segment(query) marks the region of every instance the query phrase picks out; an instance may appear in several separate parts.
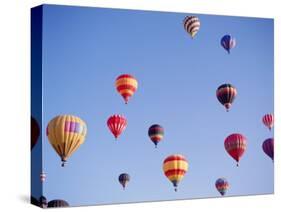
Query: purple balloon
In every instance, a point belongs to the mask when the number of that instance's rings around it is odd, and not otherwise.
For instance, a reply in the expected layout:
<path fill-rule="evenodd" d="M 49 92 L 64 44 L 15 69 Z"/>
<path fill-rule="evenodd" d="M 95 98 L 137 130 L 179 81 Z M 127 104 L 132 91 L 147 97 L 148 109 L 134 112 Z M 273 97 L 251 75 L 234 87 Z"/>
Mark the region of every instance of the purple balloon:
<path fill-rule="evenodd" d="M 268 138 L 270 139 L 267 139 L 264 141 L 262 146 L 263 150 L 267 156 L 268 155 L 272 160 L 273 162 L 274 160 L 274 139 L 272 138 Z"/>

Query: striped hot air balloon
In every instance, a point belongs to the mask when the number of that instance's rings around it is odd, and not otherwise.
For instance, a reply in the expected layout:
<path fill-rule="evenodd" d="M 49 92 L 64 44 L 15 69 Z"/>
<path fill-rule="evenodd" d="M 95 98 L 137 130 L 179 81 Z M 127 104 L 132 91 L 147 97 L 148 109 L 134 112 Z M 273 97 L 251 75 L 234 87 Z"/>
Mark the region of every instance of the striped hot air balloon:
<path fill-rule="evenodd" d="M 120 174 L 118 179 L 120 184 L 122 185 L 123 189 L 125 189 L 126 185 L 129 183 L 130 179 L 130 175 L 126 173 L 121 173 L 123 174 Z"/>
<path fill-rule="evenodd" d="M 229 84 L 223 84 L 217 88 L 216 94 L 217 98 L 221 104 L 225 107 L 228 112 L 229 110 L 232 105 L 235 98 L 237 94 L 237 90 L 236 89 L 233 85 Z"/>
<path fill-rule="evenodd" d="M 114 136 L 116 140 L 126 128 L 127 124 L 127 121 L 125 117 L 121 115 L 116 114 L 111 116 L 110 116 L 108 120 L 107 121 L 107 125 L 109 129 L 112 133 Z"/>
<path fill-rule="evenodd" d="M 164 133 L 164 128 L 161 126 L 157 124 L 155 124 L 151 126 L 148 131 L 148 134 L 151 140 L 155 145 L 156 149 L 157 148 L 157 144 L 163 139 Z"/>
<path fill-rule="evenodd" d="M 53 200 L 49 202 L 48 203 L 48 208 L 61 207 L 68 207 L 69 205 L 69 203 L 67 201 L 59 199 L 54 199 L 56 200 Z"/>
<path fill-rule="evenodd" d="M 229 185 L 228 181 L 224 178 L 219 178 L 218 180 L 217 178 L 215 185 L 217 189 L 222 196 L 224 196 L 229 187 Z"/>
<path fill-rule="evenodd" d="M 224 49 L 230 54 L 230 50 L 236 46 L 236 39 L 234 38 L 230 35 L 224 35 L 221 39 L 221 44 Z"/>
<path fill-rule="evenodd" d="M 185 29 L 187 33 L 189 33 L 192 38 L 194 38 L 198 31 L 199 31 L 200 27 L 200 22 L 198 17 L 194 16 L 187 16 L 184 20 L 183 22 L 184 28 Z"/>
<path fill-rule="evenodd" d="M 274 124 L 274 115 L 272 114 L 265 114 L 262 119 L 262 123 L 263 122 L 265 126 L 269 128 L 269 130 L 271 130 Z"/>
<path fill-rule="evenodd" d="M 272 138 L 268 138 L 270 139 L 266 139 L 263 143 L 262 146 L 264 153 L 272 159 L 273 162 L 274 160 L 274 139 Z"/>
<path fill-rule="evenodd" d="M 183 155 L 177 154 L 173 154 L 175 155 L 171 155 L 166 158 L 163 163 L 163 170 L 165 175 L 172 183 L 175 189 L 175 191 L 177 191 L 177 187 L 179 183 L 183 178 L 188 169 L 189 166 L 187 161 Z"/>
<path fill-rule="evenodd" d="M 40 180 L 42 183 L 45 182 L 46 178 L 46 173 L 45 172 L 41 172 L 40 175 Z"/>
<path fill-rule="evenodd" d="M 62 166 L 64 166 L 67 160 L 79 147 L 84 142 L 87 131 L 86 123 L 81 119 L 78 117 L 71 115 L 60 115 L 51 120 L 48 124 L 47 129 L 47 135 L 50 143 L 54 149 L 60 157 L 62 162 Z"/>
<path fill-rule="evenodd" d="M 138 87 L 138 83 L 136 79 L 136 78 L 129 74 L 125 74 L 118 76 L 118 77 L 115 82 L 115 86 L 118 92 L 123 98 L 125 102 L 125 104 L 127 104 L 129 100 L 133 95 L 137 89 Z"/>
<path fill-rule="evenodd" d="M 224 145 L 226 150 L 231 157 L 237 162 L 237 166 L 239 166 L 239 163 L 240 159 L 243 155 L 246 149 L 247 141 L 246 142 L 246 137 L 241 134 L 236 133 L 228 136 L 225 140 Z"/>

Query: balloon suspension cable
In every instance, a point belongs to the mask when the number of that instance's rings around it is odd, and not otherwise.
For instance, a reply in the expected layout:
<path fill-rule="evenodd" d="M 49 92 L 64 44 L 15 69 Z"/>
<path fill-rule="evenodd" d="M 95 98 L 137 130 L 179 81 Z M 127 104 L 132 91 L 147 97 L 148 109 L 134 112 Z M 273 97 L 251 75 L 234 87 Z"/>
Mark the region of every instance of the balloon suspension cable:
<path fill-rule="evenodd" d="M 62 161 L 61 167 L 65 167 L 67 161 L 63 160 Z"/>
<path fill-rule="evenodd" d="M 157 149 L 157 144 L 155 144 L 155 148 Z"/>
<path fill-rule="evenodd" d="M 177 187 L 176 188 L 175 186 L 174 191 L 177 192 Z"/>
<path fill-rule="evenodd" d="M 237 163 L 236 166 L 239 167 L 239 163 Z"/>

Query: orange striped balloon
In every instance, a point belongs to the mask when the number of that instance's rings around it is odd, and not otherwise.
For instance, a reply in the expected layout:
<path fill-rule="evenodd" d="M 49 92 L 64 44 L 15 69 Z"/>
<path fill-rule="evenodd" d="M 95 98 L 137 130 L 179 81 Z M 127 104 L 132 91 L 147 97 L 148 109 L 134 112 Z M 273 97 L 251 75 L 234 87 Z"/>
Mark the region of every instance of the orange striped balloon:
<path fill-rule="evenodd" d="M 131 75 L 127 74 L 123 74 L 118 77 L 115 82 L 115 86 L 118 92 L 123 98 L 125 102 L 125 104 L 127 104 L 130 97 L 134 94 L 138 87 L 138 83 L 136 79 Z"/>
<path fill-rule="evenodd" d="M 163 163 L 163 170 L 165 175 L 172 183 L 175 189 L 176 192 L 178 184 L 183 178 L 188 169 L 189 166 L 187 161 L 183 155 L 177 154 L 173 154 L 175 155 L 171 155 L 166 158 Z"/>

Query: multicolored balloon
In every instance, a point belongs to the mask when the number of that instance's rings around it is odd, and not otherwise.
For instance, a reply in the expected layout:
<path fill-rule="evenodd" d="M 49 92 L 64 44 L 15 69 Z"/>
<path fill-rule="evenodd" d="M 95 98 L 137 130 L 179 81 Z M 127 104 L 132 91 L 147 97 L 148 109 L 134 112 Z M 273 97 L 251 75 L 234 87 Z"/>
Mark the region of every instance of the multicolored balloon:
<path fill-rule="evenodd" d="M 108 120 L 107 121 L 107 125 L 110 130 L 116 139 L 120 136 L 122 132 L 126 129 L 127 125 L 127 121 L 125 117 L 121 115 L 116 114 L 111 116 L 110 116 Z"/>
<path fill-rule="evenodd" d="M 229 187 L 229 185 L 228 181 L 224 178 L 219 178 L 218 180 L 217 178 L 215 185 L 219 193 L 223 196 L 224 196 Z"/>
<path fill-rule="evenodd" d="M 194 16 L 187 16 L 184 20 L 183 22 L 184 28 L 185 29 L 187 33 L 189 33 L 192 38 L 196 37 L 195 36 L 198 32 L 200 28 L 200 21 L 198 17 Z"/>
<path fill-rule="evenodd" d="M 246 137 L 241 134 L 236 133 L 230 135 L 225 139 L 224 144 L 226 150 L 231 157 L 237 162 L 237 166 L 239 166 L 239 162 L 244 153 L 246 149 L 247 142 Z"/>
<path fill-rule="evenodd" d="M 151 126 L 150 127 L 148 131 L 148 134 L 151 140 L 155 145 L 155 148 L 157 148 L 157 144 L 163 139 L 164 133 L 164 128 L 161 126 L 157 124 L 155 124 Z"/>
<path fill-rule="evenodd" d="M 47 135 L 50 143 L 54 149 L 60 157 L 62 162 L 62 166 L 65 166 L 65 162 L 66 163 L 68 158 L 80 147 L 80 145 L 84 143 L 85 137 L 87 132 L 87 128 L 86 124 L 83 120 L 78 117 L 71 115 L 61 115 L 54 118 L 48 123 L 47 130 Z"/>
<path fill-rule="evenodd" d="M 34 119 L 36 118 L 31 117 L 31 151 L 36 144 L 40 135 L 40 128 L 38 122 Z"/>
<path fill-rule="evenodd" d="M 176 192 L 179 183 L 183 178 L 188 169 L 189 166 L 187 161 L 183 155 L 177 154 L 173 154 L 175 155 L 171 155 L 166 158 L 163 163 L 163 170 L 165 175 L 172 183 Z"/>
<path fill-rule="evenodd" d="M 133 95 L 137 89 L 138 87 L 138 83 L 136 79 L 136 78 L 129 74 L 125 74 L 118 76 L 118 77 L 115 82 L 115 86 L 118 92 L 123 98 L 125 102 L 125 104 L 127 104 L 129 100 Z"/>
<path fill-rule="evenodd" d="M 268 138 L 270 139 L 266 139 L 263 143 L 262 146 L 264 153 L 272 159 L 273 162 L 274 160 L 274 139 L 272 138 Z"/>
<path fill-rule="evenodd" d="M 272 114 L 265 114 L 262 119 L 263 124 L 267 127 L 269 128 L 270 131 L 273 127 L 274 123 L 274 115 Z"/>
<path fill-rule="evenodd" d="M 39 207 L 43 208 L 47 208 L 48 206 L 48 202 L 46 197 L 45 196 L 41 196 L 39 199 L 38 204 L 39 202 Z"/>
<path fill-rule="evenodd" d="M 61 207 L 68 207 L 69 205 L 69 203 L 67 201 L 59 199 L 54 199 L 56 200 L 53 200 L 49 202 L 48 203 L 48 208 Z"/>
<path fill-rule="evenodd" d="M 45 182 L 46 178 L 46 173 L 45 172 L 41 172 L 40 175 L 40 180 L 42 183 Z"/>
<path fill-rule="evenodd" d="M 217 88 L 216 94 L 217 98 L 222 105 L 226 108 L 227 112 L 228 112 L 233 103 L 234 100 L 237 94 L 237 90 L 236 89 L 233 85 L 229 84 L 223 84 Z"/>
<path fill-rule="evenodd" d="M 120 184 L 122 185 L 123 189 L 125 189 L 126 185 L 129 183 L 130 179 L 130 175 L 126 173 L 121 173 L 123 174 L 120 174 L 118 179 Z"/>
<path fill-rule="evenodd" d="M 230 35 L 224 35 L 221 39 L 221 44 L 224 49 L 230 54 L 230 50 L 236 46 L 236 39 L 234 38 Z"/>

